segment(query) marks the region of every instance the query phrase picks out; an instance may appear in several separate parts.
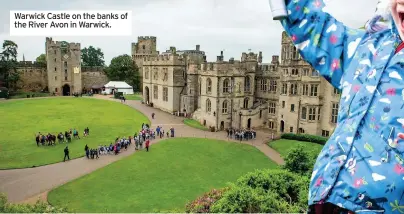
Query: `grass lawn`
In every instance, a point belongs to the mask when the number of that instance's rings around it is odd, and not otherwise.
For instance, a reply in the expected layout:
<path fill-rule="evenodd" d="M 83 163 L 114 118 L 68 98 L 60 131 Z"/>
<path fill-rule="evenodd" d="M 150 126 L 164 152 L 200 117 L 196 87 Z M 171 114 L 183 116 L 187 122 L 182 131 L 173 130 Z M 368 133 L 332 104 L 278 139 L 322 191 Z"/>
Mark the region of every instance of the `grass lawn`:
<path fill-rule="evenodd" d="M 90 147 L 102 144 L 108 144 L 113 141 L 118 136 L 127 136 L 132 135 L 139 130 L 143 122 L 148 122 L 148 119 L 141 113 L 127 106 L 116 102 L 86 98 L 61 97 L 59 98 L 12 100 L 0 103 L 0 129 L 2 133 L 0 136 L 0 169 L 11 168 L 22 168 L 43 165 L 62 161 L 65 144 L 58 144 L 55 146 L 43 146 L 37 147 L 35 140 L 35 136 L 38 132 L 55 134 L 69 130 L 71 128 L 76 128 L 81 136 L 84 128 L 88 126 L 90 130 L 90 137 L 78 140 L 74 140 L 69 146 L 70 154 L 70 158 L 76 158 L 84 155 L 84 147 L 87 143 Z"/>
<path fill-rule="evenodd" d="M 132 95 L 125 95 L 123 96 L 127 99 L 125 100 L 142 100 L 142 94 L 134 94 Z"/>
<path fill-rule="evenodd" d="M 282 157 L 286 157 L 286 156 L 290 150 L 298 145 L 302 145 L 305 149 L 310 150 L 312 150 L 318 153 L 320 153 L 320 152 L 323 147 L 322 145 L 314 143 L 309 142 L 305 142 L 292 140 L 281 139 L 276 141 L 270 142 L 268 144 L 269 146 L 274 149 L 280 153 Z"/>
<path fill-rule="evenodd" d="M 206 127 L 201 124 L 197 121 L 192 119 L 184 119 L 183 123 L 184 121 L 184 125 L 185 124 L 191 127 L 198 129 L 207 131 L 208 130 L 210 129 Z"/>
<path fill-rule="evenodd" d="M 53 205 L 63 206 L 67 204 L 72 212 L 86 212 L 90 213 L 103 212 L 129 212 L 133 213 L 140 212 L 167 211 L 175 209 L 185 210 L 186 202 L 193 200 L 205 192 L 213 188 L 225 187 L 228 182 L 233 182 L 246 173 L 256 169 L 273 168 L 278 166 L 253 146 L 215 140 L 195 138 L 172 138 L 151 146 L 150 152 L 142 151 L 111 164 L 92 173 L 52 190 L 48 195 L 48 201 Z"/>

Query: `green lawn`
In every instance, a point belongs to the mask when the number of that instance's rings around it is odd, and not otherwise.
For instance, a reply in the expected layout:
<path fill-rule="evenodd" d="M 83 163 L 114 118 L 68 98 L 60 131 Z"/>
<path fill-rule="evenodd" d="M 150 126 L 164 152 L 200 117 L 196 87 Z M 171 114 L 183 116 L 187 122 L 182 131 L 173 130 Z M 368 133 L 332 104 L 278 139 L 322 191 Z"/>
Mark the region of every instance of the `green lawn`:
<path fill-rule="evenodd" d="M 142 100 L 142 94 L 134 94 L 132 95 L 125 95 L 123 96 L 127 99 L 125 100 Z"/>
<path fill-rule="evenodd" d="M 201 124 L 197 121 L 192 119 L 184 119 L 183 123 L 184 121 L 184 125 L 185 124 L 194 128 L 207 131 L 208 129 L 209 131 L 209 129 Z"/>
<path fill-rule="evenodd" d="M 213 140 L 194 138 L 172 138 L 151 146 L 150 152 L 142 151 L 111 164 L 92 173 L 52 190 L 48 195 L 48 201 L 53 205 L 63 206 L 68 205 L 72 212 L 86 212 L 90 213 L 103 212 L 140 212 L 167 211 L 175 209 L 184 210 L 186 203 L 194 199 L 213 188 L 225 187 L 227 183 L 235 181 L 241 176 L 256 169 L 273 168 L 278 166 L 257 149 L 249 145 Z"/>
<path fill-rule="evenodd" d="M 282 157 L 286 157 L 286 156 L 290 150 L 298 145 L 302 145 L 305 149 L 314 151 L 320 153 L 321 150 L 323 146 L 319 144 L 309 142 L 305 142 L 292 140 L 281 139 L 273 142 L 269 142 L 268 145 L 280 153 Z"/>
<path fill-rule="evenodd" d="M 125 105 L 115 102 L 86 98 L 61 97 L 61 98 L 32 99 L 22 100 L 12 100 L 0 103 L 0 129 L 2 133 L 0 136 L 0 169 L 11 168 L 22 168 L 43 165 L 62 161 L 63 155 L 64 144 L 55 146 L 43 146 L 37 147 L 35 140 L 35 136 L 38 132 L 55 134 L 73 128 L 77 128 L 81 136 L 84 128 L 88 126 L 90 130 L 90 137 L 78 140 L 74 140 L 69 146 L 71 158 L 76 158 L 84 155 L 84 147 L 87 143 L 90 147 L 102 144 L 108 144 L 113 141 L 118 136 L 127 136 L 132 135 L 139 130 L 143 122 L 148 122 L 148 119 L 141 113 Z"/>

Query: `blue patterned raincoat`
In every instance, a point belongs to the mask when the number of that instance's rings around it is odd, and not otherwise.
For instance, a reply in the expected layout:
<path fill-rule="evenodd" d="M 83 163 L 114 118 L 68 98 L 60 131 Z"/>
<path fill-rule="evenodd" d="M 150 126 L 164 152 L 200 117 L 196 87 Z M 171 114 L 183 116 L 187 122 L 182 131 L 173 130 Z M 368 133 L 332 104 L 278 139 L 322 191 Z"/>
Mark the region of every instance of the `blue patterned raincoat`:
<path fill-rule="evenodd" d="M 342 90 L 337 127 L 317 159 L 312 175 L 309 196 L 309 205 L 329 202 L 357 213 L 404 213 L 404 78 L 404 49 L 395 54 L 395 49 L 401 42 L 397 29 L 394 25 L 387 30 L 372 32 L 348 28 L 323 11 L 324 5 L 323 0 L 286 0 L 289 17 L 281 22 L 286 31 L 296 45 L 304 59 L 310 63 L 321 75 L 335 87 Z"/>

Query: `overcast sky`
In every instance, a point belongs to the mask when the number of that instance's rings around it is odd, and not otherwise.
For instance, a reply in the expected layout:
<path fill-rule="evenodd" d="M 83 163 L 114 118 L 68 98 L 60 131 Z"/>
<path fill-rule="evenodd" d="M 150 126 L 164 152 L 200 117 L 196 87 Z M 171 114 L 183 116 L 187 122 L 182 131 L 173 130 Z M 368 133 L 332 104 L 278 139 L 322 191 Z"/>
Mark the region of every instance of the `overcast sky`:
<path fill-rule="evenodd" d="M 24 53 L 26 60 L 34 61 L 37 56 L 45 52 L 45 37 L 9 37 L 9 10 L 108 10 L 133 10 L 133 35 L 129 37 L 54 37 L 54 40 L 62 40 L 81 43 L 81 47 L 93 46 L 101 48 L 105 55 L 107 65 L 113 57 L 123 54 L 131 54 L 131 43 L 136 41 L 138 36 L 157 36 L 157 49 L 161 52 L 174 45 L 177 49 L 194 49 L 196 44 L 201 44 L 201 50 L 206 52 L 209 61 L 214 61 L 223 49 L 226 61 L 231 57 L 239 59 L 242 52 L 246 52 L 250 49 L 255 52 L 263 51 L 264 62 L 270 62 L 271 56 L 280 54 L 280 42 L 282 29 L 280 24 L 272 20 L 268 0 L 138 0 L 62 0 L 4 0 L 0 9 L 0 41 L 6 40 L 13 40 L 19 45 L 18 57 L 21 61 Z M 377 0 L 330 0 L 327 4 L 327 10 L 338 19 L 352 27 L 362 27 L 374 12 Z"/>

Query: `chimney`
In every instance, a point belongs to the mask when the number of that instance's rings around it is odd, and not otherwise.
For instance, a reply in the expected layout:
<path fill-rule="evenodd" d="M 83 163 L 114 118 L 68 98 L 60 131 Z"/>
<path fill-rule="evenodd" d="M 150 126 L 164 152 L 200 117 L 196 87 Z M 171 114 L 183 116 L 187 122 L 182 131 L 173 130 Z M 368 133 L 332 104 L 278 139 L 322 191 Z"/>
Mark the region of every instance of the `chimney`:
<path fill-rule="evenodd" d="M 196 50 L 199 51 L 200 51 L 200 45 L 196 45 Z"/>

